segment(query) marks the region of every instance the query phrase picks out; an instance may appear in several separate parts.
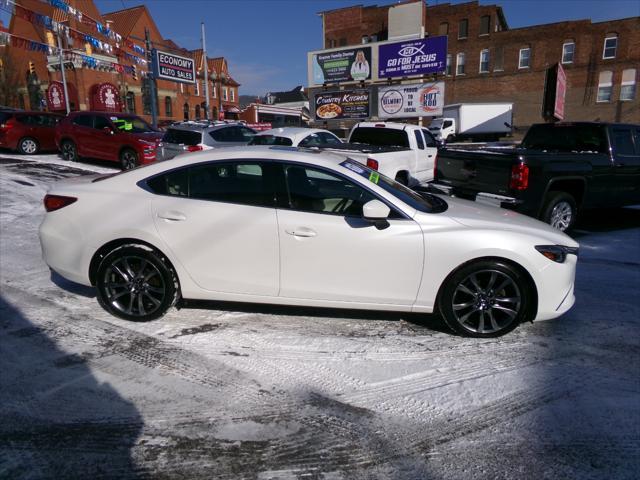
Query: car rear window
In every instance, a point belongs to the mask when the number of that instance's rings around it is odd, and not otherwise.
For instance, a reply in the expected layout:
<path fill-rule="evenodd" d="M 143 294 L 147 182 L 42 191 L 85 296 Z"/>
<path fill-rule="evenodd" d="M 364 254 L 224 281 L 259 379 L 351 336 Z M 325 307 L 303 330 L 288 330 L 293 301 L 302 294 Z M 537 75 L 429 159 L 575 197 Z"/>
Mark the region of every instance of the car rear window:
<path fill-rule="evenodd" d="M 187 145 L 197 145 L 201 143 L 202 139 L 202 132 L 196 131 L 192 131 L 176 129 L 168 128 L 163 137 L 162 141 L 166 143 L 182 144 Z"/>
<path fill-rule="evenodd" d="M 293 144 L 292 140 L 288 138 L 272 135 L 259 135 L 254 137 L 249 143 L 249 145 L 273 145 L 288 146 L 292 146 Z"/>
<path fill-rule="evenodd" d="M 0 112 L 0 124 L 4 124 L 8 119 L 12 118 L 15 114 L 11 112 Z"/>
<path fill-rule="evenodd" d="M 564 125 L 540 124 L 531 126 L 524 139 L 521 146 L 526 149 L 562 152 L 587 152 L 608 153 L 608 144 L 606 136 L 605 127 L 601 125 Z"/>
<path fill-rule="evenodd" d="M 353 132 L 350 138 L 350 143 L 360 143 L 378 146 L 384 146 L 409 147 L 409 139 L 406 131 L 388 128 L 376 127 L 358 127 Z"/>

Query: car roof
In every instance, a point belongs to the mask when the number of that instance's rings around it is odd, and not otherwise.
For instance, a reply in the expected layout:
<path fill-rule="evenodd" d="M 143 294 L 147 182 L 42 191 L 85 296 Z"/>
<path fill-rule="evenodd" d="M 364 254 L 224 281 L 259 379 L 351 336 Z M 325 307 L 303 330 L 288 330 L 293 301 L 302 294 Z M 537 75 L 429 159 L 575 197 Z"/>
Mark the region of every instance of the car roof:
<path fill-rule="evenodd" d="M 324 132 L 335 136 L 335 134 L 323 129 L 299 127 L 281 127 L 263 131 L 256 134 L 256 136 L 261 136 L 270 135 L 287 138 L 291 139 L 294 143 L 296 143 L 312 133 Z"/>
<path fill-rule="evenodd" d="M 226 122 L 222 123 L 208 122 L 189 121 L 185 122 L 182 122 L 166 126 L 167 129 L 173 129 L 189 131 L 194 131 L 215 130 L 228 127 L 242 126 L 248 128 L 250 128 L 243 124 L 238 122 L 228 123 Z"/>

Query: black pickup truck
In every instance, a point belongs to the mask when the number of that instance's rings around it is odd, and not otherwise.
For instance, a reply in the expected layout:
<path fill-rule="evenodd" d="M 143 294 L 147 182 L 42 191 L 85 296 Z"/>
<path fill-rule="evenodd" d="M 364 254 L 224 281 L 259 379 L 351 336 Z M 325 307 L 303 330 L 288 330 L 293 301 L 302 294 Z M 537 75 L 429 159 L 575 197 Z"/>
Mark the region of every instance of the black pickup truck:
<path fill-rule="evenodd" d="M 529 129 L 521 144 L 514 148 L 471 150 L 445 148 L 439 152 L 432 185 L 452 195 L 495 204 L 542 220 L 563 231 L 569 230 L 574 224 L 579 211 L 590 208 L 613 207 L 640 204 L 640 125 L 595 123 L 574 123 L 536 124 Z"/>

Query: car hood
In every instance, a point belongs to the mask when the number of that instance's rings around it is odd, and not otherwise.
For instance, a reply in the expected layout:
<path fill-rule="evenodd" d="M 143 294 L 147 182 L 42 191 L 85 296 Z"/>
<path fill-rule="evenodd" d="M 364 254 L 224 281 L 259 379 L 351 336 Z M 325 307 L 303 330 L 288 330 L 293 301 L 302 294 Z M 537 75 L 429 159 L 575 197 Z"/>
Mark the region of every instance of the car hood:
<path fill-rule="evenodd" d="M 443 214 L 460 224 L 472 228 L 501 230 L 524 233 L 537 236 L 546 240 L 550 243 L 572 247 L 578 247 L 578 243 L 564 233 L 543 222 L 507 209 L 485 205 L 472 201 L 449 197 L 444 197 L 448 205 L 448 209 Z"/>

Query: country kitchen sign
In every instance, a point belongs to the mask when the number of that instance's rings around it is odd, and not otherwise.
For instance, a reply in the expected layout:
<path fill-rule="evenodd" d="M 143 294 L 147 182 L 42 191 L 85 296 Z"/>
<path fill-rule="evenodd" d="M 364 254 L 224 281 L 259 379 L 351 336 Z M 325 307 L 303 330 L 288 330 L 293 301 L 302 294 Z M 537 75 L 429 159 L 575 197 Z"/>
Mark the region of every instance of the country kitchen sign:
<path fill-rule="evenodd" d="M 404 84 L 378 88 L 378 117 L 383 118 L 404 118 L 428 116 L 437 116 L 442 115 L 444 103 L 444 97 L 445 87 L 444 82 L 434 82 L 436 83 Z"/>
<path fill-rule="evenodd" d="M 447 36 L 439 36 L 422 39 L 379 45 L 378 66 L 378 78 L 403 77 L 444 72 L 446 68 L 447 42 Z"/>
<path fill-rule="evenodd" d="M 363 119 L 369 118 L 370 113 L 370 100 L 371 96 L 369 90 L 365 89 L 363 90 L 348 90 L 329 92 L 323 92 L 315 95 L 315 116 L 316 120 Z"/>

